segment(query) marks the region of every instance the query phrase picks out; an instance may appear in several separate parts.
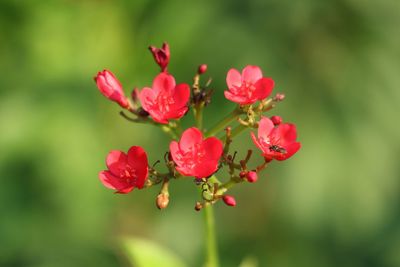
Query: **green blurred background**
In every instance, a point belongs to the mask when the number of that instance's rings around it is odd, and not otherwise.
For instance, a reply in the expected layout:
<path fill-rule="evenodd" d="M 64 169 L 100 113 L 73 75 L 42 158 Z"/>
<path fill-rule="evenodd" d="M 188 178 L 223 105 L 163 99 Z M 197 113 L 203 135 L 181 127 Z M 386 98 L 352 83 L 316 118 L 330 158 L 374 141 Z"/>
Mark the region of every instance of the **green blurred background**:
<path fill-rule="evenodd" d="M 64 266 L 129 266 L 118 242 L 119 236 L 133 236 L 152 240 L 174 251 L 190 266 L 201 266 L 203 258 L 202 215 L 192 210 L 198 195 L 190 179 L 171 185 L 171 201 L 168 209 L 160 212 L 154 205 L 157 189 L 135 191 L 128 195 L 116 195 L 102 186 L 97 177 L 98 171 L 105 168 L 104 158 L 111 149 L 127 150 L 131 145 L 141 145 L 148 151 L 151 163 L 160 158 L 168 147 L 168 139 L 153 126 L 130 124 L 118 115 L 119 107 L 105 99 L 97 90 L 92 78 L 100 70 L 107 68 L 113 71 L 121 81 L 127 93 L 135 86 L 150 85 L 158 69 L 146 47 L 151 44 L 158 46 L 165 40 L 170 43 L 172 55 L 169 69 L 179 82 L 189 83 L 198 65 L 205 62 L 210 67 L 206 75 L 213 77 L 214 98 L 206 113 L 208 127 L 235 106 L 224 100 L 225 77 L 229 67 L 242 68 L 248 64 L 259 65 L 266 75 L 274 78 L 277 92 L 284 92 L 288 98 L 269 114 L 278 114 L 297 125 L 302 148 L 290 161 L 272 163 L 256 184 L 244 184 L 231 191 L 238 201 L 237 208 L 229 208 L 220 203 L 216 205 L 217 229 L 222 266 L 238 266 L 244 257 L 256 258 L 260 266 L 298 267 L 363 266 L 400 266 L 400 128 L 399 124 L 400 78 L 400 2 L 396 0 L 368 1 L 361 0 L 249 1 L 88 1 L 22 1 L 0 0 L 0 17 L 0 266 L 33 266 L 37 267 Z M 246 132 L 233 144 L 243 155 L 248 147 L 255 148 Z M 191 115 L 184 122 L 189 126 Z"/>

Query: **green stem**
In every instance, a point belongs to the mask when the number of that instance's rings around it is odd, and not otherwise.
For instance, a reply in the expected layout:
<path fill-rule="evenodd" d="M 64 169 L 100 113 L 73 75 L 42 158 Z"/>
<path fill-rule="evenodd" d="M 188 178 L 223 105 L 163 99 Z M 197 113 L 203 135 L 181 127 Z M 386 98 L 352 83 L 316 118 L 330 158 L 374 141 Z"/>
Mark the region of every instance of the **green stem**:
<path fill-rule="evenodd" d="M 207 203 L 203 209 L 204 209 L 204 216 L 206 235 L 206 262 L 205 267 L 219 267 L 218 253 L 216 237 L 215 230 L 215 224 L 214 217 L 213 208 L 212 204 L 208 203 Z"/>
<path fill-rule="evenodd" d="M 201 105 L 195 107 L 194 112 L 195 119 L 196 125 L 196 126 L 198 129 L 202 129 L 203 125 L 203 109 L 204 105 L 203 104 L 199 104 Z"/>
<path fill-rule="evenodd" d="M 226 125 L 227 126 L 237 118 L 237 116 L 243 113 L 240 109 L 241 108 L 235 108 L 233 111 L 228 114 L 225 118 L 220 121 L 209 130 L 205 133 L 207 137 L 212 136 L 225 129 Z"/>

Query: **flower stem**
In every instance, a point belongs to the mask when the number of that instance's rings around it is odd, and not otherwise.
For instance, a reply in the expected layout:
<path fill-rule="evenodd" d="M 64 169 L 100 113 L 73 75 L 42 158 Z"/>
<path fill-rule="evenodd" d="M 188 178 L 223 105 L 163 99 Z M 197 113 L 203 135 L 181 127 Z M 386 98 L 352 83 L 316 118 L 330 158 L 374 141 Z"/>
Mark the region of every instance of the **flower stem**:
<path fill-rule="evenodd" d="M 204 104 L 199 104 L 201 105 L 196 106 L 194 110 L 194 114 L 195 118 L 196 126 L 198 129 L 202 129 L 203 125 L 203 110 Z"/>
<path fill-rule="evenodd" d="M 226 125 L 227 126 L 236 119 L 238 115 L 242 114 L 242 111 L 239 109 L 241 108 L 235 108 L 233 111 L 228 114 L 225 118 L 220 121 L 209 130 L 205 133 L 207 137 L 212 136 L 225 129 Z"/>
<path fill-rule="evenodd" d="M 209 203 L 207 203 L 203 209 L 204 209 L 204 217 L 206 236 L 206 262 L 205 267 L 218 267 L 219 265 L 218 253 L 216 237 L 215 230 L 215 225 L 213 209 L 213 205 Z"/>

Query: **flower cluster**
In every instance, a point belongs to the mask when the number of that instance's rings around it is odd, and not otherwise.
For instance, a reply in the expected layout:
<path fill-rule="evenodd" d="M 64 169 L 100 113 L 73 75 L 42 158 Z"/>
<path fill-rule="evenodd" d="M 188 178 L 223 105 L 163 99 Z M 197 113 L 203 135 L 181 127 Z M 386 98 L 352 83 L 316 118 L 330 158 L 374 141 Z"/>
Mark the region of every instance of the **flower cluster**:
<path fill-rule="evenodd" d="M 120 112 L 122 117 L 132 122 L 153 124 L 170 136 L 169 150 L 164 155 L 164 162 L 167 170 L 164 174 L 154 169 L 159 161 L 149 166 L 146 152 L 142 147 L 132 146 L 127 153 L 116 150 L 111 151 L 106 158 L 107 170 L 99 172 L 99 177 L 104 186 L 122 194 L 130 193 L 134 188 L 142 189 L 161 184 L 160 192 L 156 199 L 157 208 L 163 209 L 168 206 L 170 181 L 193 176 L 195 185 L 200 187 L 201 199 L 196 202 L 195 209 L 199 210 L 205 205 L 209 205 L 221 200 L 228 206 L 236 206 L 236 198 L 226 193 L 232 186 L 245 182 L 257 182 L 260 172 L 273 160 L 283 161 L 291 157 L 300 149 L 300 144 L 297 140 L 296 125 L 284 122 L 280 116 L 265 117 L 264 113 L 275 107 L 285 96 L 279 93 L 270 98 L 275 83 L 271 78 L 265 77 L 258 66 L 247 66 L 240 72 L 235 69 L 229 69 L 226 79 L 227 87 L 224 93 L 226 99 L 236 104 L 235 109 L 212 128 L 203 128 L 203 110 L 211 101 L 213 91 L 210 87 L 211 78 L 203 86 L 200 82 L 201 78 L 207 71 L 207 65 L 203 64 L 198 67 L 191 86 L 186 83 L 176 83 L 175 79 L 167 70 L 170 59 L 169 45 L 165 42 L 161 48 L 149 47 L 155 61 L 160 68 L 160 73 L 155 76 L 151 87 L 135 88 L 132 92 L 131 99 L 125 96 L 122 86 L 113 73 L 107 70 L 100 71 L 94 79 L 101 93 L 110 100 L 119 104 L 125 110 Z M 257 137 L 253 131 L 250 136 L 254 143 L 261 151 L 261 164 L 249 168 L 248 163 L 254 152 L 250 148 L 241 160 L 237 152 L 230 152 L 230 145 L 235 137 L 246 129 L 257 130 Z M 181 131 L 180 120 L 192 109 L 196 126 Z M 224 168 L 227 173 L 218 175 L 215 174 Z M 225 175 L 229 179 L 222 179 Z"/>

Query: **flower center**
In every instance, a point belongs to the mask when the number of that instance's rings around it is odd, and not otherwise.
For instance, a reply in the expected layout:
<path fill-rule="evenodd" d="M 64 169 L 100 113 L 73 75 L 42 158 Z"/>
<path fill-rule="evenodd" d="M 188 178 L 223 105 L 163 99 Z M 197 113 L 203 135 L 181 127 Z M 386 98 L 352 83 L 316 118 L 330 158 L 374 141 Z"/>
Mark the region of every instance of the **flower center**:
<path fill-rule="evenodd" d="M 154 107 L 159 110 L 160 110 L 161 113 L 166 113 L 170 112 L 171 108 L 170 107 L 175 104 L 175 102 L 173 98 L 167 93 L 160 93 L 157 97 L 155 103 L 154 102 Z"/>
<path fill-rule="evenodd" d="M 187 151 L 181 155 L 181 159 L 185 167 L 191 169 L 195 167 L 198 163 L 202 161 L 205 155 L 205 150 L 202 145 L 203 144 L 197 143 L 196 143 Z"/>
<path fill-rule="evenodd" d="M 129 165 L 127 164 L 123 170 L 121 170 L 120 177 L 123 180 L 132 185 L 136 183 L 137 178 L 137 174 L 135 170 Z"/>

